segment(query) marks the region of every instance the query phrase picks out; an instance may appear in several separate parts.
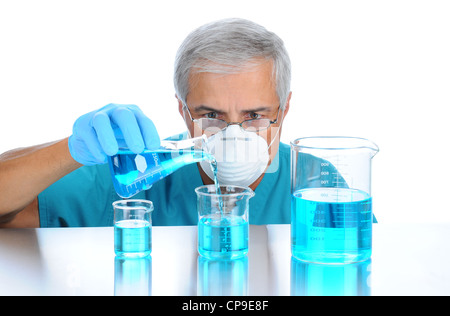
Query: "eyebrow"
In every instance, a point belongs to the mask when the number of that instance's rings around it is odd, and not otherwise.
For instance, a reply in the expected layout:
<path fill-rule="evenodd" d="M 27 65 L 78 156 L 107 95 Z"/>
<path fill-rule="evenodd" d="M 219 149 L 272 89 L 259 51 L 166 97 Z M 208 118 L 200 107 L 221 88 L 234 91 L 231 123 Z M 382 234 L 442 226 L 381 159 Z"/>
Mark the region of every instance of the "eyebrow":
<path fill-rule="evenodd" d="M 201 105 L 197 107 L 194 107 L 193 110 L 195 112 L 207 111 L 208 112 L 215 112 L 222 113 L 222 111 L 215 109 L 212 107 L 205 105 Z"/>
<path fill-rule="evenodd" d="M 209 112 L 214 112 L 223 113 L 223 111 L 216 109 L 210 106 L 205 105 L 201 105 L 197 107 L 194 107 L 193 111 L 196 112 L 206 111 Z M 261 107 L 257 107 L 257 108 L 241 110 L 242 113 L 257 112 L 269 112 L 273 109 L 271 107 L 267 106 L 263 106 Z"/>
<path fill-rule="evenodd" d="M 259 107 L 257 108 L 245 110 L 240 111 L 242 112 L 270 112 L 272 110 L 271 107 Z"/>

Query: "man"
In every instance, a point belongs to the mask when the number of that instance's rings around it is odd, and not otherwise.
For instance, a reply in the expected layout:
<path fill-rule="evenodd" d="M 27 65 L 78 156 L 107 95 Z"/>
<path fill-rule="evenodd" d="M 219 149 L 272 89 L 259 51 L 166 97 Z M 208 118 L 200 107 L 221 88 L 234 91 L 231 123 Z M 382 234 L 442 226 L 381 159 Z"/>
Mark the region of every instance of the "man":
<path fill-rule="evenodd" d="M 249 21 L 240 19 L 227 19 L 205 25 L 192 32 L 180 46 L 175 63 L 174 81 L 179 110 L 187 125 L 188 134 L 180 137 L 194 137 L 204 133 L 210 136 L 212 150 L 215 146 L 219 166 L 219 183 L 224 184 L 247 185 L 255 191 L 255 197 L 250 199 L 250 224 L 290 223 L 289 147 L 279 142 L 282 124 L 289 109 L 290 97 L 290 61 L 282 40 L 261 26 Z M 152 122 L 137 106 L 109 104 L 101 109 L 85 114 L 74 123 L 73 136 L 53 143 L 7 152 L 0 157 L 0 227 L 112 226 L 113 220 L 112 202 L 119 199 L 113 188 L 106 157 L 117 153 L 119 147 L 126 146 L 135 153 L 160 147 L 159 136 Z M 151 189 L 141 192 L 134 197 L 153 201 L 155 209 L 152 216 L 154 225 L 197 225 L 196 197 L 194 189 L 199 186 L 213 183 L 209 170 L 204 163 L 187 165 L 153 185 Z M 227 158 L 229 152 L 220 152 L 219 148 L 233 152 L 234 159 Z M 255 159 L 247 159 L 256 153 Z"/>

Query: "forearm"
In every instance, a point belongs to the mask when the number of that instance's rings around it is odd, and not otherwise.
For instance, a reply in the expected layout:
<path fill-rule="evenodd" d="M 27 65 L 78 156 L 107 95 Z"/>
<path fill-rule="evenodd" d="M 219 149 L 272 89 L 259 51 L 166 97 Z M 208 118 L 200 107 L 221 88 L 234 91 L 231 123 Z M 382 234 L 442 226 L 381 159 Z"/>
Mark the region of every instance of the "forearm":
<path fill-rule="evenodd" d="M 62 140 L 51 143 L 10 151 L 0 155 L 0 217 L 16 212 L 20 211 L 32 202 L 40 192 L 44 190 L 50 185 L 69 173 L 82 166 L 72 158 L 68 150 L 67 138 Z"/>

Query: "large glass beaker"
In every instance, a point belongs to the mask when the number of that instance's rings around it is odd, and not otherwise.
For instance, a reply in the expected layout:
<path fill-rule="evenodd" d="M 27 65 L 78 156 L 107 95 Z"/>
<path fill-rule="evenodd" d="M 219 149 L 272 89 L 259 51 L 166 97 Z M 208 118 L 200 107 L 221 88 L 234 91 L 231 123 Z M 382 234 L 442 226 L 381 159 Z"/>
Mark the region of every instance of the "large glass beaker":
<path fill-rule="evenodd" d="M 372 247 L 372 224 L 373 220 L 371 190 L 371 160 L 378 151 L 378 146 L 369 140 L 353 137 L 308 137 L 297 139 L 291 142 L 291 245 L 292 255 L 299 260 L 318 263 L 342 264 L 363 261 L 371 257 Z"/>

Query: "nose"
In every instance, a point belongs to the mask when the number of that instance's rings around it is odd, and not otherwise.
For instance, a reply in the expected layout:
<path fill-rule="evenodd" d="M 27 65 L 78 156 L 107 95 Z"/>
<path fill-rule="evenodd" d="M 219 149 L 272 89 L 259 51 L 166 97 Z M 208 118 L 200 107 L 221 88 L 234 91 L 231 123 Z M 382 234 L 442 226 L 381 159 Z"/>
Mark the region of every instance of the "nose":
<path fill-rule="evenodd" d="M 241 132 L 242 130 L 240 126 L 236 124 L 232 124 L 234 125 L 229 125 L 223 135 L 224 136 L 224 140 L 232 141 L 239 140 L 243 140 L 245 141 L 249 139 L 245 138 L 242 138 L 243 134 Z"/>
<path fill-rule="evenodd" d="M 230 109 L 226 114 L 224 120 L 228 122 L 228 125 L 237 124 L 237 125 L 245 119 L 239 109 Z"/>
<path fill-rule="evenodd" d="M 233 129 L 234 130 L 243 130 L 243 129 L 241 124 L 243 123 L 237 122 L 230 122 L 228 123 L 227 124 L 227 129 L 229 130 Z"/>

